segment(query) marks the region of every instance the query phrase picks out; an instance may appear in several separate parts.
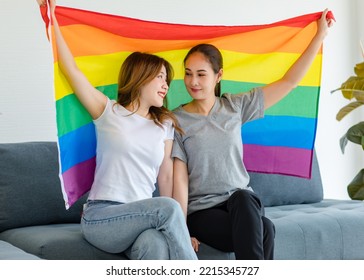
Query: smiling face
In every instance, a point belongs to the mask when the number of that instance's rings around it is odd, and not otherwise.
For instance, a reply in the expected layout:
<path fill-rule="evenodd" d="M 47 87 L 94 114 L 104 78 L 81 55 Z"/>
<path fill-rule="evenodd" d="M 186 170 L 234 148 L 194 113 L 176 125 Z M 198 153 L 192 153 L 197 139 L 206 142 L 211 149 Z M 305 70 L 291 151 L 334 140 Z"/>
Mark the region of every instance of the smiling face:
<path fill-rule="evenodd" d="M 167 76 L 167 72 L 165 67 L 164 64 L 161 68 L 160 72 L 152 80 L 141 87 L 140 102 L 141 105 L 147 107 L 153 106 L 156 107 L 162 107 L 163 105 L 164 98 L 166 97 L 168 90 Z"/>
<path fill-rule="evenodd" d="M 193 99 L 198 100 L 210 98 L 214 98 L 215 94 L 215 88 L 217 83 L 220 82 L 222 75 L 222 69 L 216 73 L 214 71 L 211 64 L 204 54 L 198 52 L 194 52 L 186 59 L 185 64 L 185 71 L 184 82 L 187 90 Z"/>
<path fill-rule="evenodd" d="M 168 86 L 173 78 L 173 69 L 170 63 L 162 58 L 155 55 L 138 52 L 134 52 L 128 56 L 121 66 L 118 84 L 118 103 L 125 107 L 129 106 L 133 112 L 141 106 L 143 111 L 148 111 L 150 106 L 157 107 L 161 107 L 163 104 L 163 100 L 168 90 Z"/>

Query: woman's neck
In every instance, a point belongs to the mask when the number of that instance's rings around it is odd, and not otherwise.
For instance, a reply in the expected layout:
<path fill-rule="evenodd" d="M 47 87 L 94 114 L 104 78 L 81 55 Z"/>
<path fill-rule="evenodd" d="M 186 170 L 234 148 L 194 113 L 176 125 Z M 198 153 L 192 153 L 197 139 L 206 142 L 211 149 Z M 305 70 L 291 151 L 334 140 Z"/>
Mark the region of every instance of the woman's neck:
<path fill-rule="evenodd" d="M 197 100 L 195 99 L 191 101 L 191 102 L 184 106 L 184 108 L 187 112 L 192 113 L 198 114 L 206 116 L 209 114 L 215 103 L 216 98 L 214 95 L 214 98 L 205 99 L 201 100 Z"/>
<path fill-rule="evenodd" d="M 129 105 L 125 106 L 126 109 L 131 112 L 135 113 L 140 116 L 147 119 L 151 119 L 151 117 L 149 111 L 149 107 L 147 108 L 141 107 L 143 106 L 139 106 L 136 104 L 130 103 Z"/>

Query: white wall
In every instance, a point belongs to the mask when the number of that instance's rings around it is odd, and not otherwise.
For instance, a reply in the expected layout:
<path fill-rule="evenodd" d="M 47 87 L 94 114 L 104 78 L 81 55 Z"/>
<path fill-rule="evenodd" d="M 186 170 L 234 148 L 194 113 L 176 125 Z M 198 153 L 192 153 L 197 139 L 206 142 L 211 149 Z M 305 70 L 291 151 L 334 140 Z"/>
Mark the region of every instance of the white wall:
<path fill-rule="evenodd" d="M 327 7 L 333 11 L 337 21 L 325 41 L 323 67 L 316 148 L 320 164 L 326 198 L 348 198 L 345 187 L 364 164 L 363 153 L 360 146 L 349 143 L 345 155 L 341 154 L 338 142 L 349 126 L 363 119 L 363 111 L 359 109 L 339 123 L 335 119 L 336 112 L 348 102 L 337 92 L 331 96 L 330 91 L 340 86 L 353 72 L 354 64 L 363 61 L 359 46 L 359 39 L 364 40 L 364 22 L 359 12 L 364 10 L 364 2 L 359 0 L 308 0 L 302 1 L 280 0 L 227 0 L 223 1 L 209 0 L 201 1 L 189 0 L 180 1 L 162 0 L 136 0 L 132 1 L 108 0 L 107 3 L 117 1 L 121 4 L 120 9 L 125 16 L 149 20 L 179 23 L 204 24 L 257 24 L 268 23 L 308 13 L 321 11 Z M 0 143 L 42 140 L 56 140 L 55 116 L 53 96 L 51 48 L 46 38 L 43 23 L 35 0 L 0 0 L 0 34 L 1 38 L 0 53 Z M 92 6 L 96 11 L 107 12 L 108 6 L 104 0 L 101 8 L 96 0 L 58 0 L 58 4 L 81 8 L 84 3 Z"/>
<path fill-rule="evenodd" d="M 52 60 L 49 43 L 46 38 L 44 26 L 41 20 L 38 6 L 36 0 L 0 0 L 0 7 L 0 96 L 0 142 L 16 142 L 32 140 L 56 140 L 56 132 L 54 118 L 54 106 L 52 88 Z"/>

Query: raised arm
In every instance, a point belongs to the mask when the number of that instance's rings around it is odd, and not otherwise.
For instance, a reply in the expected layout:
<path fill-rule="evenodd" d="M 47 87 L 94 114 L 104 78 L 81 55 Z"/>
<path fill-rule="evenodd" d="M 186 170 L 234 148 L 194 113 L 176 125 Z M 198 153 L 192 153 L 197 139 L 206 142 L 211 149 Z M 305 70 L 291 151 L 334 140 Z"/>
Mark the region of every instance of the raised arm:
<path fill-rule="evenodd" d="M 103 93 L 99 91 L 89 82 L 84 74 L 80 71 L 68 46 L 62 35 L 55 13 L 56 4 L 54 0 L 49 0 L 51 17 L 53 23 L 59 67 L 69 83 L 78 99 L 89 113 L 93 119 L 97 119 L 101 115 L 104 110 L 107 101 L 107 97 Z"/>
<path fill-rule="evenodd" d="M 284 76 L 280 79 L 274 82 L 263 87 L 264 99 L 264 104 L 265 108 L 272 106 L 288 94 L 291 90 L 295 88 L 306 74 L 322 44 L 322 43 L 328 32 L 328 28 L 332 26 L 333 20 L 327 18 L 328 9 L 325 9 L 322 14 L 321 18 L 318 20 L 318 24 L 317 31 L 315 35 L 306 49 L 297 60 L 289 69 Z"/>

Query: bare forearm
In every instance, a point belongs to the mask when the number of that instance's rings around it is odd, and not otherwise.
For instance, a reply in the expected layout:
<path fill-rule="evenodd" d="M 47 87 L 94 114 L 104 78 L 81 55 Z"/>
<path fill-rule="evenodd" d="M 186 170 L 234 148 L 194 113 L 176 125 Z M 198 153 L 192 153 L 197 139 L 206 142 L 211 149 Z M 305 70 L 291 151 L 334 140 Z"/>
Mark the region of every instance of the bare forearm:
<path fill-rule="evenodd" d="M 161 196 L 172 197 L 173 187 L 173 182 L 172 178 L 165 178 L 163 179 L 159 179 L 158 182 L 159 193 Z"/>
<path fill-rule="evenodd" d="M 185 218 L 187 218 L 187 210 L 188 198 L 188 194 L 187 187 L 177 186 L 175 184 L 173 191 L 173 198 L 177 201 L 178 201 L 183 211 Z"/>
<path fill-rule="evenodd" d="M 322 33 L 317 33 L 312 40 L 308 47 L 286 73 L 283 78 L 286 82 L 290 84 L 291 89 L 295 88 L 303 78 L 306 74 L 313 62 L 316 56 L 322 45 L 324 37 Z"/>
<path fill-rule="evenodd" d="M 291 90 L 298 86 L 300 82 L 306 74 L 314 61 L 316 56 L 322 45 L 322 43 L 328 31 L 328 29 L 332 24 L 332 19 L 326 19 L 327 11 L 326 9 L 322 15 L 320 19 L 317 23 L 317 32 L 305 50 L 296 61 L 288 70 L 284 76 L 280 79 L 274 82 L 263 87 L 264 99 L 264 105 L 265 109 L 268 108 L 276 103 L 286 96 Z"/>
<path fill-rule="evenodd" d="M 55 7 L 51 7 L 51 15 L 53 24 L 53 28 L 56 46 L 58 64 L 62 72 L 65 76 L 68 82 L 79 100 L 90 114 L 93 119 L 98 118 L 102 113 L 106 105 L 107 98 L 99 91 L 94 88 L 91 84 L 86 77 L 78 67 L 72 54 L 62 34 L 61 29 L 57 20 L 55 13 Z"/>
<path fill-rule="evenodd" d="M 173 187 L 173 198 L 179 202 L 186 218 L 187 218 L 188 196 L 188 175 L 187 168 L 186 164 L 178 159 L 175 159 L 173 171 L 174 175 L 173 178 L 174 182 Z"/>
<path fill-rule="evenodd" d="M 68 78 L 66 79 L 71 80 L 72 75 L 69 73 L 73 71 L 78 71 L 78 68 L 76 64 L 73 56 L 62 34 L 56 17 L 54 13 L 52 15 L 53 27 L 55 38 L 57 53 L 57 55 L 58 63 L 64 75 Z"/>

